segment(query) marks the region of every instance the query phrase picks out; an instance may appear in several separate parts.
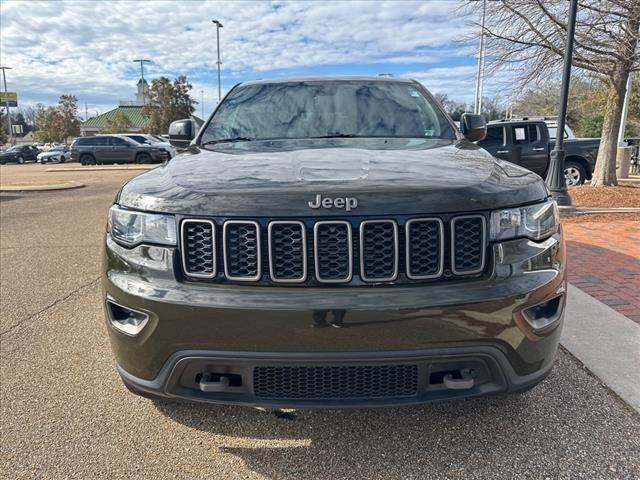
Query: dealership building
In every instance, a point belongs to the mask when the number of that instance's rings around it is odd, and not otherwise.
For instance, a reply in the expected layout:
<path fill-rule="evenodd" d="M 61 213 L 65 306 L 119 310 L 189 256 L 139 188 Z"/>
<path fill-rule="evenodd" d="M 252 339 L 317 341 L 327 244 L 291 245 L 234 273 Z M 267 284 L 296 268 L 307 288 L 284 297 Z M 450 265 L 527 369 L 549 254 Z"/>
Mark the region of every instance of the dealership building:
<path fill-rule="evenodd" d="M 136 133 L 145 131 L 149 119 L 143 115 L 143 109 L 145 104 L 149 102 L 149 86 L 146 80 L 141 78 L 137 83 L 136 101 L 121 101 L 118 107 L 96 116 L 88 119 L 81 124 L 81 136 L 92 136 L 103 132 L 102 130 L 107 122 L 121 112 L 125 114 L 129 119 L 130 127 L 127 132 L 121 133 Z M 198 126 L 202 125 L 203 120 L 195 116 L 191 116 Z"/>

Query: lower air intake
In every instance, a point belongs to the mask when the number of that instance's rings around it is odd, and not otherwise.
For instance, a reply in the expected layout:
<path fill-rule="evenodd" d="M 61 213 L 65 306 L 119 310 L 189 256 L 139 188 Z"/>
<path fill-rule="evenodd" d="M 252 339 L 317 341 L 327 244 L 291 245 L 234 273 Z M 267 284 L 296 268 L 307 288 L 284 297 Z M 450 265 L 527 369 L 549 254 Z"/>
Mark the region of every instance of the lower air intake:
<path fill-rule="evenodd" d="M 418 365 L 408 364 L 406 365 L 369 365 L 347 366 L 259 366 L 254 368 L 254 388 L 255 396 L 260 399 L 287 399 L 310 400 L 385 398 L 398 398 L 416 396 L 418 387 Z"/>

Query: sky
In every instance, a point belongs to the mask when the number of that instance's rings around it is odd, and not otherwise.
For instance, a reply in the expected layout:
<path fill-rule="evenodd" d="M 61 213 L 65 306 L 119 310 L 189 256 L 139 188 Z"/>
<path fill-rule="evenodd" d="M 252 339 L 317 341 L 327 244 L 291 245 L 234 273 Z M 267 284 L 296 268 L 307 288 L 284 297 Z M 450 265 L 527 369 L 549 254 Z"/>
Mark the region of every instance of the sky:
<path fill-rule="evenodd" d="M 74 94 L 78 99 L 82 118 L 87 104 L 89 116 L 114 108 L 120 100 L 133 100 L 140 71 L 133 59 L 148 58 L 153 62 L 145 66 L 145 78 L 150 80 L 164 75 L 173 78 L 184 73 L 193 85 L 192 95 L 198 102 L 196 115 L 209 115 L 217 101 L 216 46 L 216 27 L 210 20 L 217 19 L 224 25 L 220 32 L 223 94 L 240 81 L 271 77 L 321 75 L 376 75 L 382 73 L 418 79 L 433 93 L 443 93 L 454 99 L 471 103 L 474 99 L 477 44 L 460 40 L 471 32 L 473 18 L 461 18 L 459 1 L 400 1 L 376 2 L 278 1 L 266 2 L 238 1 L 222 2 L 189 0 L 121 1 L 52 1 L 0 0 L 0 63 L 13 69 L 7 71 L 8 90 L 18 92 L 19 104 L 55 104 L 60 94 Z M 500 84 L 487 78 L 485 92 L 492 96 L 500 91 Z"/>

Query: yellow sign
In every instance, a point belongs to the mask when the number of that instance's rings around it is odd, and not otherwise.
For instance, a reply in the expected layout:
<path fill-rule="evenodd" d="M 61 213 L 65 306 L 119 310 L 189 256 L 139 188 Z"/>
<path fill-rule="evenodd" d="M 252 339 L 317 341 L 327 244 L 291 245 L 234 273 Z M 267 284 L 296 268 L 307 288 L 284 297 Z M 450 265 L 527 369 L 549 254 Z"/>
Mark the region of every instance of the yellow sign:
<path fill-rule="evenodd" d="M 0 92 L 0 106 L 6 106 L 8 101 L 8 106 L 11 107 L 17 107 L 17 93 L 15 92 Z"/>

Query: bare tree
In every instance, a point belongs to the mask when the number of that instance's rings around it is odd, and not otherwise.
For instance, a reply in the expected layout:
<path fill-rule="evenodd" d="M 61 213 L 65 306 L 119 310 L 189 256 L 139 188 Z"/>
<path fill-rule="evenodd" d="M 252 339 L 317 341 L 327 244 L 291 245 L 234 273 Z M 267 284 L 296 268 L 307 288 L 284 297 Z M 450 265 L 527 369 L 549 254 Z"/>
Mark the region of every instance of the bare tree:
<path fill-rule="evenodd" d="M 630 73 L 640 69 L 638 46 L 640 18 L 640 0 L 580 0 L 577 16 L 573 65 L 578 69 L 577 73 L 592 72 L 607 84 L 607 93 L 600 147 L 592 184 L 597 186 L 616 185 L 616 160 L 617 136 L 620 125 L 627 80 Z M 558 76 L 564 55 L 569 2 L 554 0 L 499 0 L 488 3 L 484 32 L 487 37 L 487 64 L 493 71 L 508 66 L 518 72 L 521 81 L 536 82 Z"/>

